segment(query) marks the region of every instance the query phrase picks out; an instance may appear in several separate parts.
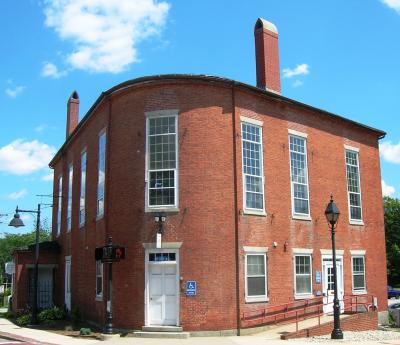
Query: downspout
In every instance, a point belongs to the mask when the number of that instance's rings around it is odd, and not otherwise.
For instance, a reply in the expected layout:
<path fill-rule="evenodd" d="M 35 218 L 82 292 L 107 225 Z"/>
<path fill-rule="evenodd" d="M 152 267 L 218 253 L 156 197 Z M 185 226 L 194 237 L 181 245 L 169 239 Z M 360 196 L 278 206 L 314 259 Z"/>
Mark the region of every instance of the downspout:
<path fill-rule="evenodd" d="M 240 260 L 239 255 L 240 251 L 239 246 L 239 233 L 238 224 L 239 220 L 238 207 L 238 192 L 237 188 L 238 184 L 237 171 L 237 158 L 236 121 L 235 98 L 235 83 L 233 80 L 232 85 L 232 135 L 233 155 L 234 193 L 234 198 L 235 232 L 235 257 L 236 291 L 236 314 L 237 332 L 237 336 L 241 335 L 240 305 L 240 293 L 239 286 L 240 288 L 239 267 Z"/>

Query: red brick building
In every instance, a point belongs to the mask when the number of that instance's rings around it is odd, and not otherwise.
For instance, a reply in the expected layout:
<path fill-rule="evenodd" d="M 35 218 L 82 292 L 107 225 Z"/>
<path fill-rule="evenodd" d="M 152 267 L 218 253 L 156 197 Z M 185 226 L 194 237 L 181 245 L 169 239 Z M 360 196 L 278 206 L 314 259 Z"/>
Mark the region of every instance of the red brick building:
<path fill-rule="evenodd" d="M 339 297 L 368 293 L 377 297 L 379 311 L 386 310 L 386 266 L 380 168 L 378 142 L 384 132 L 282 96 L 280 86 L 277 30 L 273 24 L 259 18 L 255 27 L 257 87 L 223 78 L 200 75 L 166 75 L 140 78 L 128 81 L 103 92 L 78 124 L 79 98 L 75 91 L 68 100 L 67 139 L 50 164 L 54 171 L 54 195 L 59 195 L 53 209 L 53 238 L 60 246 L 55 277 L 56 284 L 55 301 L 70 308 L 77 306 L 86 319 L 105 324 L 107 271 L 100 262 L 95 262 L 95 248 L 104 245 L 110 235 L 114 242 L 126 247 L 126 259 L 113 265 L 113 307 L 114 323 L 117 328 L 137 329 L 147 325 L 181 325 L 185 331 L 235 330 L 244 327 L 243 314 L 257 309 L 322 296 L 325 302 L 330 302 L 332 290 L 332 264 L 330 234 L 324 212 L 332 192 L 341 212 L 336 237 Z M 160 248 L 156 248 L 158 225 L 155 220 L 161 211 L 165 217 Z M 186 295 L 187 282 L 196 282 L 196 295 Z"/>

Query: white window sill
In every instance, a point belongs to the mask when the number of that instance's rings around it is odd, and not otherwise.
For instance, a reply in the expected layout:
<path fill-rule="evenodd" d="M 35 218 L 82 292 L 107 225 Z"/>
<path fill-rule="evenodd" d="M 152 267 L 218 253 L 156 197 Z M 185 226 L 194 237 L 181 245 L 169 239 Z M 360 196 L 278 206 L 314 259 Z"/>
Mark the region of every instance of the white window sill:
<path fill-rule="evenodd" d="M 360 226 L 364 226 L 364 222 L 361 220 L 349 220 L 349 224 L 352 225 Z"/>
<path fill-rule="evenodd" d="M 312 219 L 310 215 L 292 214 L 292 219 L 299 220 L 312 221 Z"/>
<path fill-rule="evenodd" d="M 248 215 L 265 216 L 263 217 L 267 216 L 266 212 L 263 210 L 244 209 L 243 212 L 244 215 Z"/>
<path fill-rule="evenodd" d="M 103 296 L 96 296 L 95 299 L 95 301 L 103 301 Z"/>
<path fill-rule="evenodd" d="M 367 294 L 367 291 L 365 290 L 353 290 L 352 293 L 354 295 L 363 295 Z"/>
<path fill-rule="evenodd" d="M 245 300 L 247 304 L 248 303 L 252 303 L 263 302 L 268 302 L 269 300 L 269 298 L 265 296 L 257 296 L 251 297 L 247 296 Z"/>
<path fill-rule="evenodd" d="M 305 294 L 301 295 L 294 295 L 294 299 L 297 300 L 306 299 L 310 299 L 316 297 L 312 294 Z"/>
<path fill-rule="evenodd" d="M 148 213 L 168 212 L 179 212 L 179 208 L 174 206 L 170 207 L 162 207 L 160 208 L 146 207 L 145 212 Z"/>

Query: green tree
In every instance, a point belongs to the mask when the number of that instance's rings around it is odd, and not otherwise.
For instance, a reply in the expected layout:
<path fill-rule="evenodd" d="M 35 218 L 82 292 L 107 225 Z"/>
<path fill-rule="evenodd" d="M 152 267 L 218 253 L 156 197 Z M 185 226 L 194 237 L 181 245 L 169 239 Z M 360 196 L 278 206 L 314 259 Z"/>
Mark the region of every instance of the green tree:
<path fill-rule="evenodd" d="M 5 233 L 3 238 L 0 238 L 0 284 L 2 283 L 5 276 L 5 263 L 12 260 L 12 252 L 16 249 L 25 248 L 30 245 L 35 243 L 36 236 L 36 232 L 34 229 L 32 232 L 21 234 Z M 50 239 L 50 230 L 47 219 L 43 219 L 41 224 L 40 235 L 40 242 L 47 241 Z"/>
<path fill-rule="evenodd" d="M 388 282 L 392 285 L 400 285 L 400 200 L 395 198 L 384 197 L 384 207 L 385 229 L 386 242 L 387 262 Z"/>

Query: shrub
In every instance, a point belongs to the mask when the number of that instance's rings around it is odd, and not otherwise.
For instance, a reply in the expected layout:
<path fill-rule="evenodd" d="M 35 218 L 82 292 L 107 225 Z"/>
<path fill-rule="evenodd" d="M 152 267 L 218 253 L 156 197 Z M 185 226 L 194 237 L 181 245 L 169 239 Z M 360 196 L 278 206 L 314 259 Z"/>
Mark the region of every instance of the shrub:
<path fill-rule="evenodd" d="M 3 316 L 8 319 L 11 319 L 15 317 L 14 313 L 10 311 L 8 311 L 4 313 Z"/>
<path fill-rule="evenodd" d="M 91 329 L 89 328 L 81 328 L 80 331 L 80 335 L 90 335 L 91 333 Z"/>
<path fill-rule="evenodd" d="M 30 313 L 21 316 L 17 318 L 16 322 L 19 326 L 23 327 L 29 324 L 30 320 L 31 322 L 32 315 Z"/>
<path fill-rule="evenodd" d="M 38 318 L 40 322 L 47 322 L 51 320 L 60 320 L 64 318 L 65 318 L 65 314 L 64 310 L 56 306 L 53 307 L 48 309 L 46 309 L 42 311 L 38 314 Z"/>

